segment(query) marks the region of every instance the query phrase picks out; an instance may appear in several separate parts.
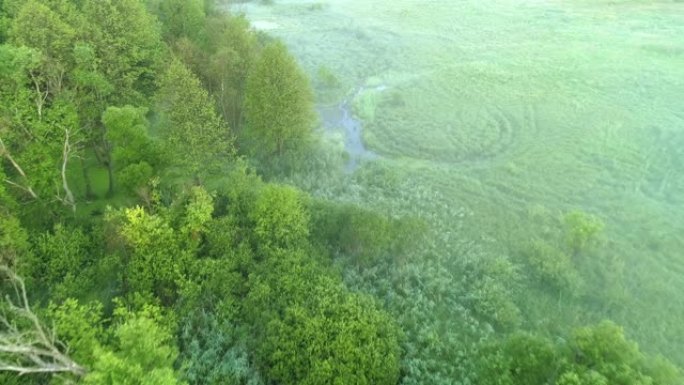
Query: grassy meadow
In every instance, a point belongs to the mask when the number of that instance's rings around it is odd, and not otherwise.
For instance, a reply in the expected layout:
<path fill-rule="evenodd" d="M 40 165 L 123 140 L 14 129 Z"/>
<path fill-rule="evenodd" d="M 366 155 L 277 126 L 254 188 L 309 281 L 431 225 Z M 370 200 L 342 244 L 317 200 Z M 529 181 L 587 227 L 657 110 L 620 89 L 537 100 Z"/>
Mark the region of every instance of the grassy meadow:
<path fill-rule="evenodd" d="M 516 327 L 559 336 L 571 327 L 609 318 L 619 323 L 647 352 L 660 353 L 684 367 L 684 156 L 684 4 L 678 1 L 410 0 L 384 1 L 340 0 L 312 1 L 276 0 L 270 5 L 244 3 L 231 6 L 233 12 L 244 12 L 253 25 L 283 39 L 309 73 L 321 106 L 333 106 L 348 101 L 362 127 L 365 147 L 377 155 L 350 174 L 343 171 L 293 176 L 292 180 L 315 195 L 358 203 L 392 216 L 412 215 L 424 219 L 432 229 L 423 247 L 396 269 L 419 277 L 427 289 L 438 279 L 446 286 L 462 284 L 465 259 L 503 260 L 522 272 L 521 278 L 495 281 L 520 311 Z M 538 244 L 560 252 L 568 244 L 567 213 L 579 211 L 604 223 L 589 248 L 564 252 L 577 273 L 577 284 L 556 289 L 534 278 L 532 258 Z M 437 338 L 468 314 L 466 296 L 453 303 L 436 299 L 431 309 Z M 344 131 L 326 130 L 323 153 L 332 158 L 344 150 Z M 379 293 L 384 289 L 361 284 L 362 288 Z"/>

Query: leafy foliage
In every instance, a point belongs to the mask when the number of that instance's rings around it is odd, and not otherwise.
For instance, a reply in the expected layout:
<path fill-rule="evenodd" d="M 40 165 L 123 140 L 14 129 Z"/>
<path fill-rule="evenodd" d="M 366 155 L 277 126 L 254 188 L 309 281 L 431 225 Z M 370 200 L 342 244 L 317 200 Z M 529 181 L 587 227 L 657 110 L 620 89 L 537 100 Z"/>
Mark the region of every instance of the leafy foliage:
<path fill-rule="evenodd" d="M 280 251 L 269 257 L 262 265 L 250 284 L 251 289 L 247 299 L 247 318 L 254 326 L 253 331 L 256 344 L 257 362 L 268 379 L 285 384 L 351 383 L 366 384 L 395 384 L 399 375 L 399 361 L 398 330 L 389 317 L 377 309 L 372 300 L 362 295 L 346 293 L 341 284 L 331 277 L 302 252 L 290 251 Z"/>
<path fill-rule="evenodd" d="M 173 369 L 173 364 L 178 354 L 172 343 L 173 339 L 171 332 L 156 322 L 153 314 L 148 311 L 143 311 L 139 313 L 131 313 L 119 310 L 119 315 L 121 319 L 113 331 L 114 342 L 111 350 L 98 349 L 94 352 L 96 356 L 92 371 L 85 376 L 83 383 L 90 385 L 112 385 L 121 384 L 144 385 L 150 384 L 169 385 L 183 384 Z"/>
<path fill-rule="evenodd" d="M 262 190 L 250 216 L 255 224 L 254 233 L 258 245 L 266 250 L 279 248 L 286 249 L 299 248 L 307 241 L 309 217 L 303 206 L 301 193 L 291 187 L 271 185 Z"/>
<path fill-rule="evenodd" d="M 195 176 L 203 176 L 215 171 L 223 164 L 233 159 L 234 151 L 232 135 L 227 126 L 216 113 L 213 107 L 213 103 L 195 75 L 190 72 L 180 61 L 173 61 L 160 82 L 160 89 L 157 97 L 159 105 L 165 119 L 163 135 L 169 144 L 168 152 L 174 154 L 173 159 L 179 165 L 187 169 Z"/>
<path fill-rule="evenodd" d="M 658 369 L 648 365 L 649 361 L 640 351 L 635 343 L 625 338 L 622 328 L 609 321 L 603 321 L 597 325 L 575 329 L 570 342 L 560 341 L 555 345 L 545 338 L 524 334 L 514 334 L 501 343 L 490 345 L 482 350 L 480 373 L 480 381 L 484 384 L 555 384 L 560 385 L 583 384 L 675 384 L 681 380 L 670 364 L 660 361 Z"/>
<path fill-rule="evenodd" d="M 311 139 L 314 118 L 312 94 L 306 77 L 301 71 L 283 43 L 275 42 L 265 46 L 248 77 L 245 92 L 246 139 L 251 152 L 267 160 L 274 156 L 281 156 L 290 151 L 301 150 Z"/>

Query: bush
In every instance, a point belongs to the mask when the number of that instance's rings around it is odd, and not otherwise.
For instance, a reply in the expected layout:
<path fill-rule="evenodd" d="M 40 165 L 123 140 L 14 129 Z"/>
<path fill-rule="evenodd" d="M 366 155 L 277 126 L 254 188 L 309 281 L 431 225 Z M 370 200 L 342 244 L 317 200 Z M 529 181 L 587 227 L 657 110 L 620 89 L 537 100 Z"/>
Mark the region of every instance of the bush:
<path fill-rule="evenodd" d="M 565 233 L 565 237 L 566 243 L 572 252 L 576 254 L 586 250 L 590 247 L 598 243 L 599 236 L 604 227 L 604 223 L 596 217 L 580 211 L 574 211 L 569 213 L 564 217 Z"/>
<path fill-rule="evenodd" d="M 304 207 L 301 193 L 292 187 L 273 185 L 268 185 L 260 194 L 256 201 L 250 216 L 254 224 L 254 236 L 259 248 L 266 249 L 283 248 L 283 249 L 300 247 L 306 243 L 309 232 L 309 216 Z"/>
<path fill-rule="evenodd" d="M 268 259 L 250 279 L 250 292 L 246 300 L 247 322 L 252 325 L 254 348 L 259 366 L 269 381 L 285 385 L 292 384 L 362 384 L 395 385 L 399 377 L 400 350 L 398 343 L 399 332 L 395 324 L 385 312 L 381 311 L 368 296 L 347 293 L 340 281 L 331 276 L 309 257 L 300 252 L 281 252 L 277 257 Z"/>
<path fill-rule="evenodd" d="M 530 248 L 525 254 L 527 262 L 532 269 L 534 275 L 542 282 L 550 285 L 560 290 L 567 290 L 571 292 L 576 292 L 580 284 L 580 278 L 569 256 L 543 240 L 535 239 L 530 246 Z"/>

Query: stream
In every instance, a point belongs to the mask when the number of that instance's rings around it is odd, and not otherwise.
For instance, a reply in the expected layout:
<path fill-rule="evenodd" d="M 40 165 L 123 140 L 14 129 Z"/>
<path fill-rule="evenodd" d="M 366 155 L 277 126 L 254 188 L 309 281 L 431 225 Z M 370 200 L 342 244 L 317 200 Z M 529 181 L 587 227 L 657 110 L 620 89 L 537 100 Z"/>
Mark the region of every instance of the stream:
<path fill-rule="evenodd" d="M 317 108 L 325 130 L 331 132 L 342 132 L 344 139 L 344 148 L 349 157 L 344 169 L 350 173 L 356 170 L 362 161 L 379 158 L 377 154 L 365 147 L 362 135 L 362 122 L 353 115 L 351 102 L 366 89 L 361 86 L 355 93 L 337 105 L 329 106 L 320 106 Z M 384 86 L 375 88 L 380 91 L 384 90 Z"/>

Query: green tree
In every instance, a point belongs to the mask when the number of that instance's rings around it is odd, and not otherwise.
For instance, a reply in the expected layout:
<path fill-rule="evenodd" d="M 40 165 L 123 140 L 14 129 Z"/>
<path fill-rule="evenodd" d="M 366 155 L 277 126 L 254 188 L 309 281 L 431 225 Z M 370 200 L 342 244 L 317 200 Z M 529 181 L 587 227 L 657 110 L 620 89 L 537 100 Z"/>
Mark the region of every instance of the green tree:
<path fill-rule="evenodd" d="M 251 362 L 241 329 L 214 314 L 202 312 L 195 312 L 198 313 L 183 325 L 180 337 L 184 347 L 181 354 L 184 378 L 192 385 L 261 385 L 263 382 L 259 373 Z"/>
<path fill-rule="evenodd" d="M 636 343 L 627 339 L 624 335 L 623 329 L 611 321 L 603 321 L 598 324 L 576 329 L 567 343 L 560 338 L 558 343 L 553 343 L 546 338 L 534 335 L 517 333 L 502 341 L 488 344 L 479 349 L 481 354 L 478 366 L 478 383 L 504 385 L 553 384 L 560 385 L 606 385 L 610 384 L 623 385 L 681 385 L 684 380 L 676 367 L 664 359 L 646 357 L 639 349 Z"/>
<path fill-rule="evenodd" d="M 516 333 L 507 338 L 503 343 L 491 345 L 484 348 L 478 372 L 479 383 L 485 385 L 494 384 L 509 385 L 552 384 L 559 367 L 557 348 L 544 338 L 524 333 Z"/>
<path fill-rule="evenodd" d="M 68 167 L 70 160 L 79 153 L 78 143 L 81 138 L 76 110 L 60 93 L 53 94 L 54 88 L 50 88 L 53 82 L 60 83 L 57 79 L 50 76 L 44 77 L 44 56 L 35 50 L 24 47 L 0 46 L 0 82 L 4 85 L 0 90 L 0 156 L 7 169 L 6 183 L 12 185 L 15 196 L 21 201 L 32 201 L 41 203 L 42 207 L 49 206 L 55 199 L 75 208 L 75 198 L 69 186 Z"/>
<path fill-rule="evenodd" d="M 90 370 L 82 382 L 87 385 L 179 385 L 184 383 L 179 380 L 173 368 L 174 362 L 178 354 L 173 342 L 173 337 L 170 331 L 158 322 L 153 312 L 145 311 L 138 313 L 130 313 L 119 309 L 118 313 L 121 320 L 114 328 L 113 332 L 114 342 L 113 346 L 95 350 L 95 359 Z"/>
<path fill-rule="evenodd" d="M 82 270 L 90 259 L 92 240 L 81 228 L 66 227 L 57 223 L 53 231 L 40 234 L 34 241 L 35 258 L 32 262 L 30 267 L 34 270 L 32 277 L 38 282 L 52 289 L 61 282 L 82 274 Z"/>
<path fill-rule="evenodd" d="M 529 249 L 525 253 L 527 262 L 533 270 L 533 272 L 542 283 L 553 285 L 557 290 L 567 291 L 572 294 L 576 294 L 581 284 L 581 280 L 571 258 L 561 250 L 540 239 L 536 239 L 531 242 Z"/>
<path fill-rule="evenodd" d="M 309 215 L 303 205 L 301 192 L 291 187 L 275 185 L 268 185 L 260 194 L 250 215 L 254 225 L 254 236 L 259 247 L 267 250 L 279 248 L 286 249 L 296 249 L 305 245 L 308 235 Z"/>
<path fill-rule="evenodd" d="M 205 11 L 205 0 L 158 0 L 151 4 L 151 8 L 155 10 L 158 15 L 163 27 L 164 34 L 167 41 L 171 42 L 182 37 L 187 37 L 194 41 L 200 40 L 203 36 L 206 16 Z"/>
<path fill-rule="evenodd" d="M 104 327 L 103 312 L 102 304 L 96 302 L 85 305 L 80 304 L 76 299 L 68 299 L 60 304 L 50 303 L 47 310 L 48 321 L 51 321 L 58 333 L 60 338 L 65 345 L 69 347 L 72 358 L 83 365 L 88 366 L 92 365 L 96 359 L 95 354 L 98 350 L 102 349 L 102 343 L 106 338 L 106 332 Z"/>
<path fill-rule="evenodd" d="M 566 243 L 573 253 L 577 254 L 596 244 L 600 234 L 604 227 L 604 223 L 599 218 L 581 211 L 573 211 L 565 215 L 564 219 Z"/>
<path fill-rule="evenodd" d="M 314 120 L 313 101 L 312 93 L 306 77 L 282 42 L 274 42 L 264 48 L 249 74 L 246 86 L 244 111 L 246 120 L 245 136 L 251 152 L 267 160 L 274 156 L 281 156 L 287 152 L 300 149 L 308 143 L 311 138 Z"/>
<path fill-rule="evenodd" d="M 161 79 L 159 92 L 157 97 L 159 108 L 163 114 L 162 135 L 168 144 L 169 151 L 177 165 L 187 169 L 197 179 L 216 171 L 234 159 L 233 138 L 228 128 L 216 113 L 212 101 L 196 76 L 179 61 L 173 61 Z"/>
<path fill-rule="evenodd" d="M 210 54 L 199 68 L 194 68 L 203 79 L 204 84 L 216 100 L 218 110 L 237 132 L 243 127 L 243 106 L 246 83 L 248 75 L 257 55 L 257 38 L 250 28 L 249 22 L 242 16 L 221 16 L 209 18 L 207 25 L 207 50 Z"/>
<path fill-rule="evenodd" d="M 604 321 L 594 326 L 581 328 L 575 330 L 571 344 L 572 349 L 576 352 L 574 363 L 575 371 L 582 373 L 590 368 L 605 378 L 607 383 L 626 385 L 648 385 L 652 380 L 644 370 L 643 366 L 645 358 L 640 351 L 637 344 L 625 338 L 623 329 L 611 321 Z"/>
<path fill-rule="evenodd" d="M 177 235 L 166 219 L 158 215 L 150 214 L 140 207 L 116 211 L 107 212 L 107 221 L 114 226 L 114 230 L 121 238 L 124 245 L 125 281 L 130 293 L 138 292 L 144 296 L 152 294 L 166 303 L 172 302 L 176 297 L 177 285 L 188 266 L 190 255 L 180 247 Z"/>
<path fill-rule="evenodd" d="M 281 384 L 304 384 L 308 385 L 325 384 L 396 384 L 399 377 L 400 350 L 398 343 L 398 330 L 391 318 L 366 296 L 348 293 L 339 280 L 330 275 L 305 253 L 281 250 L 276 252 L 260 266 L 257 273 L 250 276 L 250 290 L 245 305 L 247 320 L 253 327 L 253 341 L 258 365 L 269 381 Z"/>
<path fill-rule="evenodd" d="M 64 85 L 64 75 L 70 68 L 71 61 L 70 56 L 77 37 L 75 29 L 61 18 L 59 14 L 53 11 L 48 6 L 34 0 L 25 3 L 13 20 L 10 34 L 15 45 L 30 47 L 41 53 L 40 66 L 31 72 L 31 77 L 36 88 L 42 96 L 36 95 L 35 99 L 39 117 L 41 114 L 42 108 L 49 97 L 59 93 Z"/>
<path fill-rule="evenodd" d="M 89 44 L 77 43 L 73 50 L 75 66 L 70 76 L 71 82 L 68 100 L 75 105 L 78 112 L 79 120 L 84 139 L 81 145 L 91 151 L 79 157 L 82 171 L 86 198 L 94 198 L 90 175 L 90 164 L 88 156 L 95 156 L 101 164 L 107 166 L 109 179 L 108 195 L 114 194 L 114 171 L 112 163 L 110 142 L 106 138 L 106 129 L 102 124 L 101 117 L 108 103 L 108 99 L 114 90 L 114 86 L 106 78 L 100 67 L 98 58 L 94 48 Z"/>
<path fill-rule="evenodd" d="M 112 104 L 120 104 L 145 105 L 156 89 L 155 84 L 163 54 L 160 27 L 155 18 L 149 14 L 141 1 L 137 0 L 82 0 L 82 12 L 89 24 L 83 32 L 96 53 L 99 60 L 99 67 L 105 77 L 114 87 L 111 97 Z"/>
<path fill-rule="evenodd" d="M 148 123 L 145 117 L 147 109 L 126 106 L 122 107 L 108 107 L 102 117 L 102 121 L 106 131 L 106 139 L 112 150 L 112 160 L 115 171 L 125 188 L 131 191 L 146 185 L 153 175 L 154 168 L 160 161 L 158 151 L 148 133 Z M 114 181 L 110 181 L 110 186 L 114 186 Z"/>

